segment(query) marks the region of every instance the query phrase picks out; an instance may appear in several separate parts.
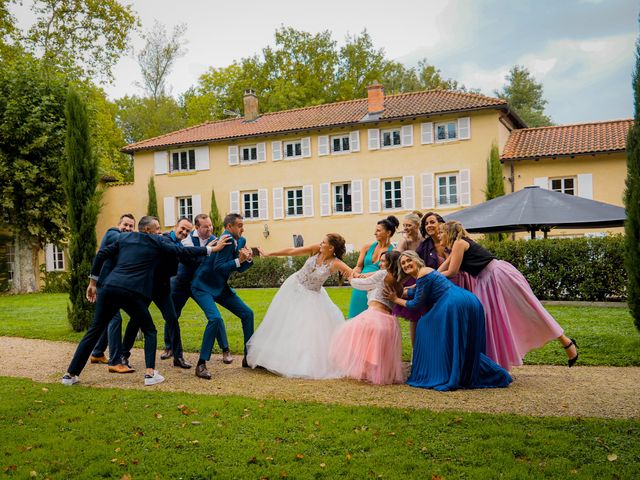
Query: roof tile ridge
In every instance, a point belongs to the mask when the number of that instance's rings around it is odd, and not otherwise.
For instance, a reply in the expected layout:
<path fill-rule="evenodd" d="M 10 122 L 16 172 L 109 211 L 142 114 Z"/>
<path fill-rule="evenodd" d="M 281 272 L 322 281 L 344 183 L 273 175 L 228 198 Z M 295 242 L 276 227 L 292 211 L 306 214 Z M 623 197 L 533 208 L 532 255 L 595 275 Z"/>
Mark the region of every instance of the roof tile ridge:
<path fill-rule="evenodd" d="M 273 112 L 265 112 L 260 115 L 260 117 L 275 115 L 293 112 L 299 111 L 316 109 L 333 107 L 333 106 L 346 104 L 349 103 L 358 103 L 365 102 L 368 100 L 365 98 L 359 98 L 357 99 L 345 100 L 336 102 L 326 103 L 321 104 L 317 105 L 312 105 L 303 107 L 299 107 L 291 109 L 281 110 Z"/>
<path fill-rule="evenodd" d="M 592 121 L 576 123 L 557 125 L 553 125 L 537 127 L 531 127 L 514 131 L 514 133 L 518 132 L 535 131 L 545 130 L 552 129 L 559 129 L 564 128 L 577 127 L 591 125 L 598 125 L 618 123 L 624 123 L 633 122 L 633 119 L 615 119 L 617 120 L 612 120 Z"/>

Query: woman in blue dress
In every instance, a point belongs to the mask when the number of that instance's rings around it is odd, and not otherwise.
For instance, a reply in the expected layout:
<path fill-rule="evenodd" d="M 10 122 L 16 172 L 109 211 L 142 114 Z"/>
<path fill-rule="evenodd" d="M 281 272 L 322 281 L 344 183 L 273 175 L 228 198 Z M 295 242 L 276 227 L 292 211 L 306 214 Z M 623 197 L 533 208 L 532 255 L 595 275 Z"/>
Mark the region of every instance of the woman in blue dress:
<path fill-rule="evenodd" d="M 352 270 L 356 277 L 360 274 L 372 273 L 379 270 L 379 263 L 380 257 L 383 252 L 392 250 L 391 239 L 395 233 L 400 221 L 393 215 L 377 222 L 375 233 L 376 242 L 364 246 L 361 250 L 356 267 Z M 363 312 L 368 308 L 366 291 L 352 289 L 352 293 L 349 310 L 348 319 L 353 318 Z"/>
<path fill-rule="evenodd" d="M 446 391 L 462 388 L 491 388 L 508 386 L 512 380 L 508 372 L 484 354 L 485 348 L 485 325 L 484 312 L 480 301 L 471 293 L 455 285 L 434 269 L 425 266 L 420 257 L 414 251 L 406 251 L 401 254 L 399 261 L 402 272 L 416 279 L 416 288 L 408 294 L 414 298 L 407 300 L 399 298 L 394 291 L 389 290 L 386 295 L 393 303 L 412 309 L 422 308 L 432 302 L 432 308 L 421 317 L 418 323 L 413 353 L 412 372 L 407 382 L 410 386 Z"/>

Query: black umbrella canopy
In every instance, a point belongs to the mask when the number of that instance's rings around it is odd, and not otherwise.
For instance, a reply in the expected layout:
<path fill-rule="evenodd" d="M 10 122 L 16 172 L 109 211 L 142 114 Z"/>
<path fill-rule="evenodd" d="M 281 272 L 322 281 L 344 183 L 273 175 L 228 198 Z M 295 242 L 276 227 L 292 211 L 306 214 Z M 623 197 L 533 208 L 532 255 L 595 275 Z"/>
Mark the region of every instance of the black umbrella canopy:
<path fill-rule="evenodd" d="M 534 235 L 536 230 L 547 231 L 554 227 L 567 228 L 602 228 L 623 226 L 626 216 L 624 208 L 588 199 L 540 188 L 536 186 L 529 186 L 521 190 L 445 216 L 445 220 L 456 220 L 462 223 L 467 231 L 477 233 L 509 232 L 530 231 Z"/>

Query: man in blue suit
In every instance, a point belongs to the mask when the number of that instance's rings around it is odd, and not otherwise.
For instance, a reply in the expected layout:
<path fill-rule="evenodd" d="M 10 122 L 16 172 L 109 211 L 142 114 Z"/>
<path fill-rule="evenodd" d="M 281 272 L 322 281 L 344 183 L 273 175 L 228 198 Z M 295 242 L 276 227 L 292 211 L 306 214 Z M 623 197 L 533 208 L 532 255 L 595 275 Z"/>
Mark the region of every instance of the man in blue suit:
<path fill-rule="evenodd" d="M 192 295 L 207 317 L 207 323 L 204 333 L 198 362 L 195 373 L 199 378 L 211 379 L 211 375 L 206 367 L 206 363 L 210 358 L 213 346 L 213 342 L 221 327 L 223 320 L 216 303 L 222 306 L 241 319 L 245 346 L 242 366 L 247 368 L 246 357 L 246 345 L 254 330 L 254 316 L 252 311 L 227 284 L 228 279 L 232 272 L 243 272 L 252 266 L 252 257 L 251 250 L 246 247 L 246 240 L 242 235 L 244 228 L 243 216 L 237 214 L 228 214 L 224 220 L 225 229 L 221 238 L 226 234 L 230 235 L 233 241 L 218 252 L 205 260 L 196 272 L 192 285 Z"/>
<path fill-rule="evenodd" d="M 86 297 L 91 302 L 97 302 L 93 322 L 79 344 L 67 371 L 60 382 L 66 385 L 72 385 L 78 382 L 78 377 L 85 365 L 96 342 L 116 312 L 121 309 L 125 311 L 143 332 L 145 339 L 144 345 L 146 366 L 145 385 L 153 385 L 161 382 L 165 379 L 155 369 L 155 358 L 157 342 L 155 325 L 147 308 L 152 298 L 155 268 L 162 257 L 168 255 L 184 255 L 203 256 L 211 253 L 212 247 L 196 247 L 186 248 L 161 239 L 159 221 L 154 217 L 146 216 L 141 218 L 138 227 L 139 232 L 121 233 L 117 241 L 98 252 L 93 263 Z M 96 290 L 96 283 L 103 265 L 107 258 L 117 259 L 115 266 L 107 278 L 98 296 Z"/>

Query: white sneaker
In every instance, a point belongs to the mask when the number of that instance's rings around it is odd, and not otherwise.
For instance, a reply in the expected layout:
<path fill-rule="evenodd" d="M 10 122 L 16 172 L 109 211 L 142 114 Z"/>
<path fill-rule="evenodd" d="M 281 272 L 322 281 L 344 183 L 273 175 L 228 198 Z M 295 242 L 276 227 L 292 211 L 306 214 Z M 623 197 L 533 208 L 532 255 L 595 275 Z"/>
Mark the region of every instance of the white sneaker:
<path fill-rule="evenodd" d="M 149 386 L 153 385 L 158 384 L 164 381 L 166 379 L 156 370 L 154 370 L 154 372 L 153 376 L 147 374 L 146 373 L 144 378 L 145 386 Z"/>
<path fill-rule="evenodd" d="M 65 374 L 61 379 L 61 383 L 64 385 L 70 386 L 75 384 L 79 382 L 79 377 L 76 375 Z"/>

